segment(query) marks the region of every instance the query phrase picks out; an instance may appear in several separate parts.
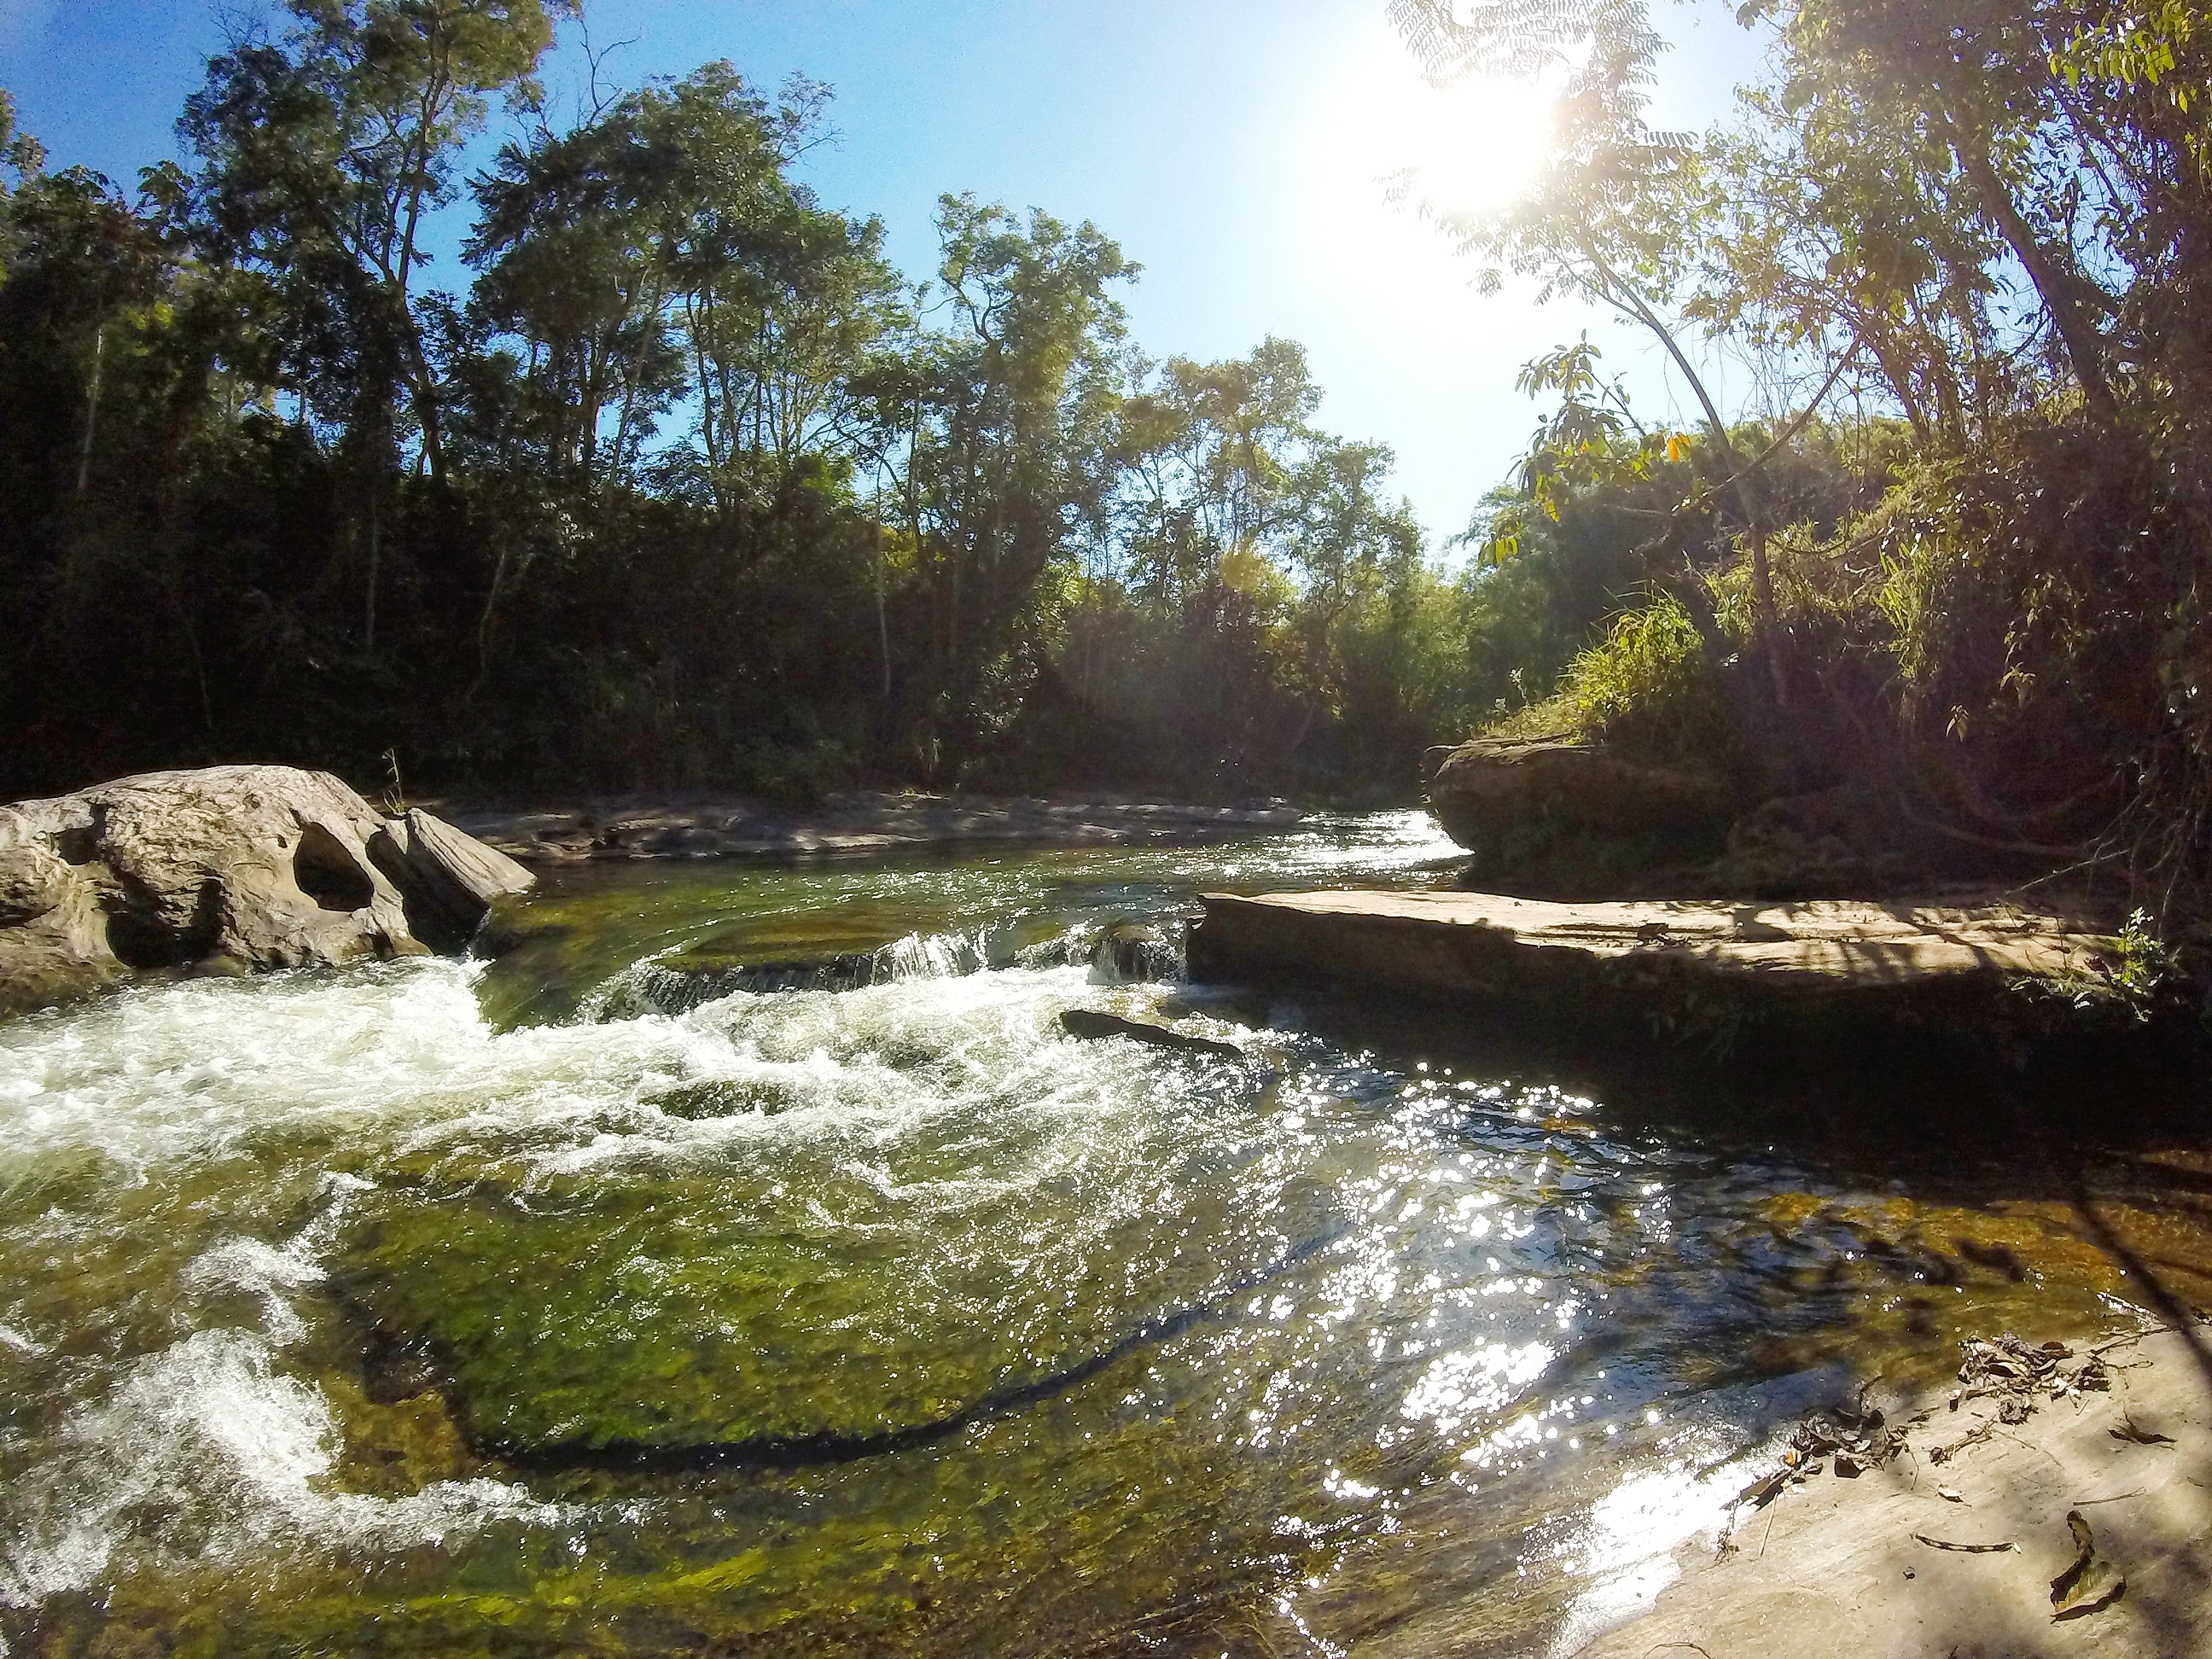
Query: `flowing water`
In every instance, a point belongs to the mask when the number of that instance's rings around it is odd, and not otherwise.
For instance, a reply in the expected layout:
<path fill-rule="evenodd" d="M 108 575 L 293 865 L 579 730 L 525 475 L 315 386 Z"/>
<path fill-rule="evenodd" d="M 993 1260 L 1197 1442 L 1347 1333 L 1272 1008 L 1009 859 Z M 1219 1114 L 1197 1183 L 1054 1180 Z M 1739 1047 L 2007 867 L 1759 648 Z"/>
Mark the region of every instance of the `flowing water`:
<path fill-rule="evenodd" d="M 1211 848 L 1018 851 L 831 865 L 649 864 L 565 872 L 494 922 L 495 958 L 151 986 L 0 1027 L 0 1644 L 9 1654 L 1541 1653 L 1562 1651 L 1667 1582 L 1674 1547 L 1712 1526 L 1778 1423 L 1871 1376 L 1933 1374 L 1958 1331 L 2127 1318 L 2127 1282 L 2012 1150 L 1835 1155 L 1701 1121 L 1699 1101 L 1625 1074 L 1589 1090 L 1445 1027 L 1180 982 L 1179 921 L 1195 890 L 1445 880 L 1452 852 L 1421 815 L 1388 815 Z M 1104 1009 L 1235 1044 L 1240 1057 L 1070 1037 L 1058 1014 Z"/>

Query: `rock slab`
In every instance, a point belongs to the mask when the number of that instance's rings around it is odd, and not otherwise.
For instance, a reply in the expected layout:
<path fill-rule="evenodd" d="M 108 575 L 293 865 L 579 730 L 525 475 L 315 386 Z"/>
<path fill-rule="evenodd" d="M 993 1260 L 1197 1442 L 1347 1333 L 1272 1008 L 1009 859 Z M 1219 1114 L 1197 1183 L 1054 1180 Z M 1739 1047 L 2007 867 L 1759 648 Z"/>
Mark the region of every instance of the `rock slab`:
<path fill-rule="evenodd" d="M 1738 1512 L 1731 1551 L 1717 1552 L 1710 1533 L 1684 1544 L 1671 1561 L 1640 1562 L 1614 1588 L 1665 1587 L 1651 1610 L 1582 1644 L 1570 1633 L 1556 1650 L 1589 1659 L 1634 1659 L 1694 1650 L 1717 1659 L 1921 1659 L 1922 1656 L 2102 1655 L 2110 1659 L 2172 1659 L 2205 1652 L 2212 1613 L 2212 1332 L 2203 1327 L 2109 1345 L 2110 1389 L 2050 1401 L 2025 1423 L 2000 1425 L 1991 1401 L 1948 1410 L 1939 1395 L 1905 1425 L 1912 1454 L 1850 1480 L 1817 1473 L 1759 1512 Z M 2126 1574 L 2126 1589 L 2112 1603 L 2078 1617 L 2054 1618 L 2051 1584 L 2077 1552 L 2069 1511 L 2093 1527 L 2096 1549 Z M 2146 1445 L 2127 1432 L 2153 1424 L 2168 1438 Z M 1984 1437 L 1937 1465 L 1929 1451 L 1968 1441 Z M 1930 1546 L 1929 1540 L 2008 1547 L 1968 1551 Z"/>
<path fill-rule="evenodd" d="M 2064 981 L 2097 974 L 2117 946 L 2085 921 L 2000 902 L 1822 900 L 1768 904 L 1676 902 L 1556 902 L 1465 891 L 1328 891 L 1249 896 L 1209 894 L 1188 946 L 1193 977 L 1263 983 L 1333 982 L 1381 988 L 1586 1026 L 1710 1024 L 1791 1012 L 1879 1012 L 1939 1019 L 1948 1008 L 2030 976 Z"/>
<path fill-rule="evenodd" d="M 155 970 L 241 973 L 386 958 L 462 945 L 495 896 L 525 889 L 533 878 L 518 865 L 423 812 L 389 820 L 334 776 L 284 767 L 242 765 L 137 775 L 73 794 L 0 806 L 0 1012 L 41 1006 L 93 990 L 132 972 Z"/>

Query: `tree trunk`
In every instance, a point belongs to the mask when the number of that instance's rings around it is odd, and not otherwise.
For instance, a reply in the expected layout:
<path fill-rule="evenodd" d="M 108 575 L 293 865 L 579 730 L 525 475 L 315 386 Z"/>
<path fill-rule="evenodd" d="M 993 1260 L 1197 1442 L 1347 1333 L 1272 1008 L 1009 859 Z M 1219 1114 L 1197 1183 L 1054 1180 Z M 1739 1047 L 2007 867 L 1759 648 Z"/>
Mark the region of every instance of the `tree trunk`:
<path fill-rule="evenodd" d="M 365 618 L 365 653 L 373 655 L 374 651 L 378 591 L 380 525 L 380 482 L 372 482 L 370 491 L 370 507 Z"/>
<path fill-rule="evenodd" d="M 2102 340 L 2081 300 L 2087 280 L 2063 266 L 2039 242 L 1985 153 L 1964 143 L 1954 129 L 1949 134 L 1951 147 L 1979 203 L 2027 271 L 2067 352 L 2089 408 L 2106 420 L 2116 415 L 2117 406 L 2105 370 Z"/>
<path fill-rule="evenodd" d="M 1747 521 L 1747 547 L 1751 559 L 1759 649 L 1766 659 L 1778 709 L 1786 709 L 1790 703 L 1788 677 L 1780 647 L 1780 625 L 1773 593 L 1763 518 L 1747 467 L 1735 474 L 1735 487 Z M 1620 279 L 1591 248 L 1583 251 L 1615 299 L 1613 302 L 1632 315 L 1655 334 L 1685 378 L 1699 403 L 1718 453 L 1733 466 L 1735 456 L 1732 440 L 1706 387 L 1669 330 L 1633 288 Z"/>
<path fill-rule="evenodd" d="M 104 325 L 95 331 L 94 348 L 88 381 L 87 414 L 75 482 L 75 498 L 81 501 L 87 493 L 89 468 L 94 445 L 102 381 L 105 330 Z"/>

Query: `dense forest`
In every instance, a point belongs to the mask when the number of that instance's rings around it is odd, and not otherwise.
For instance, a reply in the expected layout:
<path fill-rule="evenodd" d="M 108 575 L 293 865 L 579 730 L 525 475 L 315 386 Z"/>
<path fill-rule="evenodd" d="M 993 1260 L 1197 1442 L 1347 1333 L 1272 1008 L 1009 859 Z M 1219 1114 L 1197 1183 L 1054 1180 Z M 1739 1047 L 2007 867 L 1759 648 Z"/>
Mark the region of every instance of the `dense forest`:
<path fill-rule="evenodd" d="M 188 163 L 149 168 L 132 193 L 0 130 L 0 602 L 10 620 L 0 789 L 15 793 L 145 765 L 253 755 L 485 788 L 718 785 L 803 797 L 851 781 L 1408 796 L 1429 748 L 1487 724 L 1559 726 L 1740 772 L 1754 794 L 1841 788 L 1954 842 L 2040 864 L 2118 869 L 2164 904 L 2202 890 L 2212 798 L 2212 644 L 2201 586 L 2212 550 L 2212 107 L 2200 10 L 2179 0 L 1748 0 L 1766 71 L 1711 132 L 1655 131 L 1645 117 L 1664 46 L 1645 5 L 1394 0 L 1389 15 L 1432 76 L 1531 75 L 1557 94 L 1540 173 L 1509 209 L 1439 221 L 1483 273 L 1617 316 L 1668 357 L 1699 416 L 1681 429 L 1636 406 L 1585 338 L 1547 351 L 1522 380 L 1545 408 L 1528 453 L 1445 562 L 1389 487 L 1389 452 L 1317 429 L 1318 389 L 1296 343 L 1268 338 L 1236 362 L 1152 361 L 1129 337 L 1119 298 L 1138 268 L 1092 224 L 945 197 L 939 270 L 913 284 L 885 262 L 880 224 L 825 205 L 799 179 L 830 94 L 803 81 L 766 94 L 726 64 L 603 96 L 557 125 L 538 79 L 570 5 L 557 0 L 289 0 L 288 27 L 216 58 L 179 123 Z M 467 213 L 465 293 L 429 280 L 425 225 Z M 1706 386 L 1715 360 L 1748 369 L 1753 404 L 1724 411 Z"/>
<path fill-rule="evenodd" d="M 1424 745 L 1464 722 L 1445 620 L 1455 602 L 1388 482 L 1390 453 L 1316 429 L 1319 391 L 1296 343 L 1268 338 L 1234 362 L 1150 361 L 1129 339 L 1119 295 L 1139 268 L 1097 228 L 951 195 L 940 204 L 941 267 L 915 286 L 885 263 L 881 224 L 824 206 L 795 173 L 824 129 L 828 89 L 797 81 L 768 96 L 724 63 L 616 94 L 556 129 L 537 77 L 568 6 L 533 0 L 291 0 L 289 29 L 216 58 L 178 129 L 192 165 L 148 169 L 134 197 L 87 170 L 46 171 L 34 141 L 9 137 L 0 234 L 0 605 L 14 621 L 0 688 L 0 792 L 20 793 L 148 765 L 250 756 L 316 763 L 362 779 L 528 788 L 713 785 L 800 798 L 860 779 L 957 787 L 1105 781 L 1198 793 L 1413 791 Z M 466 211 L 466 293 L 433 285 L 424 248 L 431 215 Z M 496 122 L 512 131 L 489 165 L 464 175 L 465 146 Z"/>
<path fill-rule="evenodd" d="M 2203 913 L 2212 798 L 2212 635 L 2204 612 L 2212 562 L 2212 43 L 2198 7 L 2163 0 L 1747 0 L 1737 18 L 1767 43 L 1766 69 L 1729 122 L 1702 135 L 1653 131 L 1645 118 L 1663 46 L 1644 7 L 1397 1 L 1393 16 L 1434 74 L 1536 74 L 1557 87 L 1556 131 L 1537 185 L 1507 211 L 1443 223 L 1492 282 L 1508 271 L 1613 315 L 1672 361 L 1698 419 L 1680 431 L 1638 412 L 1584 340 L 1529 363 L 1522 385 L 1548 404 L 1522 469 L 1476 531 L 1492 572 L 1473 581 L 1467 638 L 1477 668 L 1517 659 L 1536 704 L 1505 723 L 1581 731 L 1649 756 L 1727 769 L 1751 799 L 1825 795 L 1828 820 L 1910 848 L 1923 877 L 1945 857 L 2024 874 L 2093 875 L 2173 928 Z M 1768 417 L 1730 424 L 1701 368 L 1716 354 L 1750 371 Z"/>

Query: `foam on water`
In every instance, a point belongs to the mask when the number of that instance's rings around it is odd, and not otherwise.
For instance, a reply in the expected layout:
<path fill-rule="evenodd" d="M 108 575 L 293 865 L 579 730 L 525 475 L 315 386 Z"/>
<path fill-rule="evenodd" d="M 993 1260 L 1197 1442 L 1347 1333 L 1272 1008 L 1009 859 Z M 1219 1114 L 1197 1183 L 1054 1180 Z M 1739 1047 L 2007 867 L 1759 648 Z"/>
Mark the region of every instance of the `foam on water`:
<path fill-rule="evenodd" d="M 436 1482 L 406 1498 L 384 1498 L 330 1489 L 337 1430 L 329 1404 L 316 1389 L 275 1369 L 270 1344 L 252 1332 L 206 1329 L 129 1366 L 106 1400 L 70 1412 L 61 1426 L 58 1451 L 10 1489 L 9 1548 L 0 1562 L 0 1601 L 25 1607 L 58 1592 L 96 1586 L 125 1547 L 188 1554 L 193 1565 L 244 1566 L 264 1562 L 272 1547 L 368 1553 L 439 1543 L 496 1521 L 554 1523 L 562 1510 L 493 1480 Z"/>
<path fill-rule="evenodd" d="M 317 1287 L 349 1200 L 371 1183 L 349 1169 L 415 1158 L 434 1168 L 502 1169 L 521 1188 L 750 1150 L 779 1158 L 813 1143 L 862 1183 L 943 1216 L 1006 1201 L 1050 1167 L 1079 1167 L 1118 1133 L 1113 1103 L 1143 1104 L 1153 1056 L 1048 1041 L 1051 1014 L 1091 991 L 1081 967 L 957 975 L 923 960 L 908 976 L 854 992 L 730 996 L 687 1013 L 495 1032 L 479 1014 L 472 965 L 430 960 L 361 970 L 143 987 L 82 1009 L 0 1025 L 0 1191 L 35 1189 L 54 1168 L 94 1169 L 93 1188 L 35 1214 L 3 1211 L 17 1261 L 79 1249 L 118 1204 L 148 1237 L 108 1243 L 124 1284 L 85 1313 L 118 1344 L 145 1341 L 148 1304 L 175 1340 L 114 1360 L 82 1353 L 45 1375 L 67 1408 L 37 1456 L 14 1464 L 0 1510 L 8 1539 L 0 1600 L 17 1606 L 99 1583 L 125 1547 L 221 1562 L 279 1547 L 377 1551 L 438 1544 L 492 1521 L 549 1525 L 561 1511 L 495 1480 L 436 1483 L 406 1498 L 374 1498 L 331 1486 L 336 1430 L 329 1401 L 284 1367 L 281 1352 L 307 1333 L 298 1296 Z M 905 1179 L 882 1149 L 943 1120 L 1010 1110 L 1050 1127 L 1029 1155 L 981 1175 Z M 743 1085 L 781 1108 L 692 1121 L 657 1110 L 653 1098 L 677 1085 Z M 29 1360 L 70 1337 L 49 1298 L 9 1291 L 0 1346 Z M 215 1219 L 192 1200 L 212 1179 L 226 1194 Z M 258 1237 L 234 1230 L 257 1217 L 289 1219 Z M 198 1324 L 252 1310 L 253 1327 Z"/>

